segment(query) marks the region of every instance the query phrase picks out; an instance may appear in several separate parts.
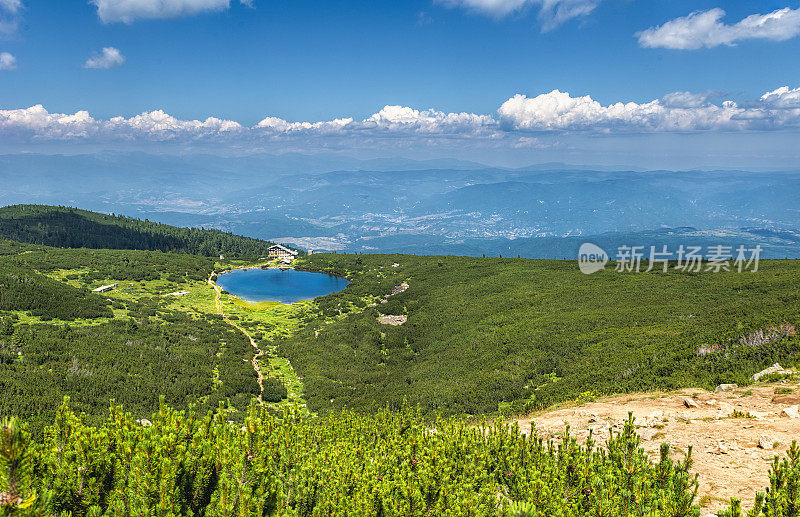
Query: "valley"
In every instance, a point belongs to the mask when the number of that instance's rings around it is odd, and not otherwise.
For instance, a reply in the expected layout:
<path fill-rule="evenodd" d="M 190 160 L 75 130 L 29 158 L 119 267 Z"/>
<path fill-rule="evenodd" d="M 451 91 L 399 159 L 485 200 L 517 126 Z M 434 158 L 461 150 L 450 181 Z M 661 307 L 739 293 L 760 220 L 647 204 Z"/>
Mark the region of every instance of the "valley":
<path fill-rule="evenodd" d="M 725 512 L 731 496 L 753 505 L 754 492 L 768 483 L 766 458 L 792 456 L 791 442 L 800 420 L 777 415 L 792 404 L 775 402 L 779 393 L 792 397 L 798 388 L 795 369 L 757 384 L 751 376 L 776 362 L 790 368 L 800 364 L 798 340 L 800 265 L 794 260 L 763 260 L 758 271 L 620 273 L 611 269 L 589 276 L 581 274 L 575 261 L 394 254 L 315 253 L 296 257 L 292 267 L 346 277 L 350 282 L 344 290 L 289 305 L 273 302 L 249 303 L 223 290 L 214 280 L 226 270 L 277 266 L 277 260 L 264 258 L 269 242 L 212 232 L 201 232 L 55 207 L 13 208 L 14 233 L 32 242 L 0 240 L 0 390 L 0 417 L 28 422 L 16 439 L 45 442 L 68 427 L 67 447 L 76 447 L 123 495 L 139 488 L 103 467 L 102 452 L 81 442 L 112 440 L 125 451 L 130 436 L 149 444 L 143 433 L 184 433 L 203 446 L 157 475 L 171 479 L 193 464 L 195 490 L 207 490 L 215 508 L 229 508 L 223 496 L 231 486 L 247 487 L 251 503 L 280 500 L 298 516 L 307 508 L 340 504 L 341 490 L 353 490 L 361 504 L 430 511 L 462 505 L 490 515 L 523 515 L 540 468 L 503 455 L 450 480 L 418 477 L 443 474 L 429 462 L 454 461 L 453 453 L 497 457 L 496 442 L 540 456 L 540 462 L 558 461 L 547 483 L 566 491 L 575 482 L 598 486 L 594 469 L 576 482 L 551 447 L 559 442 L 600 469 L 614 469 L 587 439 L 590 428 L 604 450 L 632 450 L 641 481 L 666 468 L 679 495 L 668 495 L 656 484 L 639 495 L 688 508 Z M 246 483 L 232 472 L 219 474 L 228 488 L 212 484 L 203 464 L 249 469 L 252 462 L 235 460 L 245 439 L 251 444 L 246 457 L 289 473 L 273 482 L 259 474 Z M 161 236 L 174 235 L 173 251 L 51 247 L 74 238 L 90 244 L 114 232 L 113 225 L 124 225 L 128 242 L 159 247 Z M 378 466 L 380 493 L 362 492 L 371 480 L 338 477 L 352 465 L 392 456 L 402 467 Z M 304 478 L 302 472 L 334 456 L 329 478 Z M 602 503 L 587 491 L 575 505 L 618 505 L 625 500 L 604 496 Z M 729 470 L 747 473 L 747 484 L 724 482 L 725 491 L 714 488 Z M 39 469 L 80 482 L 56 467 L 42 449 Z M 110 510 L 124 501 L 84 495 L 86 503 Z M 96 228 L 99 233 L 71 233 L 75 216 Z M 235 455 L 223 460 L 206 456 L 212 435 L 215 450 Z M 401 496 L 393 487 L 419 486 L 423 495 Z M 276 455 L 275 440 L 291 441 L 285 460 Z M 756 448 L 762 434 L 773 436 L 773 448 Z M 353 436 L 378 432 L 382 438 L 366 443 Z M 689 472 L 698 473 L 698 495 L 687 499 L 695 483 Z M 717 385 L 741 386 L 721 394 L 711 393 Z M 137 476 L 153 476 L 152 467 L 137 466 Z M 685 462 L 691 444 L 697 463 Z M 181 251 L 184 244 L 207 255 Z M 333 478 L 338 489 L 323 488 Z M 664 457 L 661 442 L 672 444 Z M 637 420 L 624 424 L 629 411 Z"/>
<path fill-rule="evenodd" d="M 103 212 L 123 213 L 172 225 L 211 228 L 315 250 L 375 253 L 391 252 L 480 256 L 521 256 L 527 258 L 575 258 L 580 243 L 587 240 L 612 248 L 623 244 L 672 245 L 676 243 L 746 245 L 763 244 L 766 258 L 797 258 L 800 224 L 795 200 L 800 193 L 800 176 L 792 170 L 650 170 L 551 163 L 503 168 L 456 160 L 418 161 L 404 159 L 354 160 L 343 157 L 290 154 L 223 158 L 203 155 L 175 157 L 142 153 L 101 154 L 67 156 L 0 155 L 0 177 L 7 189 L 0 193 L 0 203 L 69 203 Z M 61 172 L 57 179 L 45 181 L 55 167 Z M 15 173 L 21 169 L 27 172 L 24 178 Z"/>

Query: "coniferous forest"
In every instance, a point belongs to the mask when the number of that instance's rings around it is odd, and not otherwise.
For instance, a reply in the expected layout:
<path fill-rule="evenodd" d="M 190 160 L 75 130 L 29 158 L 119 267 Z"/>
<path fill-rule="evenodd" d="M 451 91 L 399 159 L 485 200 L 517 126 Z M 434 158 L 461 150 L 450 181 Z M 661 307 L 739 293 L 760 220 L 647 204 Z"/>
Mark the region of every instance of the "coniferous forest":
<path fill-rule="evenodd" d="M 233 254 L 223 261 L 188 249 L 103 249 L 103 231 L 83 237 L 98 248 L 59 248 L 35 239 L 0 241 L 0 515 L 220 515 L 311 516 L 321 515 L 694 516 L 700 514 L 690 452 L 663 449 L 660 458 L 649 458 L 641 448 L 634 420 L 604 446 L 565 435 L 551 442 L 503 423 L 507 415 L 522 414 L 592 395 L 751 383 L 751 375 L 768 364 L 798 365 L 799 265 L 794 261 L 765 261 L 758 274 L 653 273 L 581 275 L 574 262 L 440 256 L 317 254 L 300 258 L 298 268 L 344 275 L 352 281 L 345 290 L 303 303 L 302 308 L 250 305 L 213 288 L 214 273 L 254 263 Z M 770 467 L 770 489 L 756 497 L 750 516 L 791 516 L 800 508 L 800 451 L 794 446 Z M 44 218 L 35 225 L 38 235 L 58 235 L 63 223 L 58 217 L 52 232 Z M 382 325 L 381 316 L 406 316 L 403 325 Z M 152 235 L 193 235 L 168 228 Z M 722 516 L 741 515 L 737 501 Z M 92 292 L 97 286 L 115 284 L 108 292 Z"/>
<path fill-rule="evenodd" d="M 256 239 L 239 236 L 217 230 L 178 227 L 111 214 L 103 214 L 67 207 L 59 207 L 40 205 L 15 205 L 0 208 L 0 235 L 13 241 L 63 248 L 89 248 L 172 251 L 213 257 L 224 253 L 241 257 L 264 257 L 271 243 Z"/>

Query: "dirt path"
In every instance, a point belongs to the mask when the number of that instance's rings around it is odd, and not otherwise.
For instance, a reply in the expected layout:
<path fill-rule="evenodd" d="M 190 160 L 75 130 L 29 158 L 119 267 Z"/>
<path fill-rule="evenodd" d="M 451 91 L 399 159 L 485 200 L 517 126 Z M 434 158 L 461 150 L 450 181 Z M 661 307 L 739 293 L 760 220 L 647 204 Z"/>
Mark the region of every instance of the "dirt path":
<path fill-rule="evenodd" d="M 768 472 L 772 458 L 777 455 L 783 457 L 792 440 L 800 440 L 800 419 L 781 415 L 785 408 L 793 415 L 792 406 L 800 404 L 800 382 L 764 385 L 714 393 L 698 389 L 688 389 L 668 394 L 642 394 L 615 396 L 580 406 L 553 410 L 518 420 L 522 432 L 530 433 L 533 426 L 541 436 L 557 439 L 568 424 L 573 435 L 584 441 L 590 428 L 596 441 L 604 442 L 609 437 L 609 429 L 620 430 L 630 411 L 635 416 L 639 434 L 643 439 L 641 445 L 652 459 L 658 460 L 660 443 L 671 443 L 673 453 L 681 457 L 692 444 L 693 471 L 699 474 L 698 501 L 702 508 L 702 516 L 710 516 L 726 506 L 731 497 L 739 498 L 745 507 L 751 507 L 756 491 L 763 491 L 769 485 Z M 734 409 L 751 417 L 732 417 Z"/>
<path fill-rule="evenodd" d="M 251 344 L 256 351 L 251 361 L 255 372 L 257 373 L 259 389 L 259 394 L 257 398 L 260 404 L 263 404 L 262 393 L 263 395 L 263 376 L 258 359 L 263 355 L 263 351 L 259 348 L 254 338 L 242 327 L 227 317 L 223 311 L 221 299 L 222 290 L 212 279 L 215 273 L 212 273 L 208 279 L 208 282 L 215 291 L 216 295 L 215 300 L 217 311 L 223 318 L 226 322 L 244 334 L 249 340 Z"/>

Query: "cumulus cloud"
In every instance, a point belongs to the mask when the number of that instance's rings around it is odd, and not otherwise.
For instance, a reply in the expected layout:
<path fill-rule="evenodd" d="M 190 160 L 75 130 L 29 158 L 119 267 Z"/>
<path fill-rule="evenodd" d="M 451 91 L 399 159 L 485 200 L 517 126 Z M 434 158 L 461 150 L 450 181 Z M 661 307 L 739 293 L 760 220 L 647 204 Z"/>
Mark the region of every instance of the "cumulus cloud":
<path fill-rule="evenodd" d="M 120 22 L 129 24 L 139 19 L 164 19 L 195 15 L 203 12 L 227 10 L 230 6 L 230 0 L 91 0 L 97 9 L 98 17 L 105 23 L 111 23 Z M 253 7 L 253 0 L 239 0 L 246 6 Z"/>
<path fill-rule="evenodd" d="M 775 41 L 781 41 L 793 38 L 800 34 L 800 10 L 787 7 L 767 14 L 756 14 L 748 16 L 737 23 L 730 25 L 721 21 L 726 12 L 719 8 L 694 12 L 684 17 L 677 18 L 655 27 L 636 33 L 640 46 L 648 48 L 661 48 L 689 50 L 727 45 L 731 46 L 742 40 L 755 39 L 763 39 Z"/>
<path fill-rule="evenodd" d="M 552 30 L 570 19 L 588 15 L 600 4 L 601 0 L 440 0 L 444 4 L 454 7 L 461 7 L 484 14 L 496 17 L 503 17 L 527 7 L 531 6 L 539 8 L 539 18 L 544 31 Z"/>
<path fill-rule="evenodd" d="M 329 133 L 336 133 L 341 131 L 354 121 L 352 118 L 340 118 L 329 121 L 311 122 L 287 122 L 286 120 L 276 117 L 267 117 L 259 122 L 256 127 L 259 128 L 272 131 L 276 133 L 291 133 L 306 132 Z"/>
<path fill-rule="evenodd" d="M 275 117 L 267 117 L 257 124 L 257 128 L 285 134 L 308 133 L 333 135 L 356 134 L 375 136 L 390 134 L 395 135 L 474 135 L 493 130 L 496 123 L 492 116 L 467 113 L 449 113 L 433 110 L 418 110 L 407 106 L 386 106 L 376 113 L 358 122 L 352 118 L 338 118 L 330 121 L 314 122 L 291 122 Z"/>
<path fill-rule="evenodd" d="M 765 93 L 756 100 L 738 103 L 728 99 L 718 103 L 719 94 L 707 93 L 675 92 L 648 102 L 620 102 L 604 105 L 589 96 L 576 96 L 557 90 L 530 97 L 518 94 L 503 102 L 495 114 L 455 113 L 390 104 L 362 119 L 347 117 L 311 122 L 291 122 L 275 116 L 267 116 L 254 126 L 248 127 L 231 120 L 208 116 L 205 120 L 181 120 L 159 109 L 130 117 L 115 117 L 105 120 L 94 119 L 86 110 L 72 114 L 50 113 L 41 104 L 23 109 L 0 110 L 0 138 L 22 142 L 78 140 L 93 142 L 204 142 L 243 147 L 254 147 L 267 142 L 294 142 L 300 145 L 324 145 L 328 142 L 380 146 L 381 142 L 441 144 L 462 141 L 484 145 L 504 145 L 517 148 L 542 148 L 550 144 L 541 138 L 543 134 L 557 135 L 571 133 L 620 134 L 640 133 L 765 131 L 800 128 L 800 88 L 781 87 Z"/>
<path fill-rule="evenodd" d="M 94 119 L 87 111 L 79 111 L 74 114 L 49 113 L 41 104 L 24 109 L 0 110 L 0 133 L 4 132 L 38 140 L 63 140 L 89 138 L 95 138 L 101 140 L 136 140 L 155 141 L 188 140 L 218 136 L 239 131 L 243 128 L 238 122 L 210 117 L 204 120 L 181 120 L 171 116 L 160 110 L 144 113 L 130 118 L 114 117 L 106 121 Z"/>
<path fill-rule="evenodd" d="M 113 47 L 104 47 L 100 53 L 96 53 L 86 60 L 83 68 L 96 69 L 107 69 L 120 66 L 125 62 L 125 58 L 117 48 Z"/>
<path fill-rule="evenodd" d="M 370 116 L 361 123 L 364 128 L 377 129 L 389 131 L 401 131 L 423 133 L 475 134 L 484 132 L 495 124 L 493 117 L 486 115 L 480 115 L 469 113 L 447 113 L 431 109 L 422 111 L 407 107 L 395 105 L 391 106 L 387 105 L 378 112 Z"/>
<path fill-rule="evenodd" d="M 11 54 L 7 52 L 2 52 L 0 55 L 0 70 L 14 70 L 16 67 L 16 58 Z"/>
<path fill-rule="evenodd" d="M 761 96 L 760 101 L 772 108 L 783 108 L 785 109 L 800 108 L 800 88 L 791 89 L 786 86 L 784 86 L 770 92 L 768 92 Z"/>
<path fill-rule="evenodd" d="M 749 110 L 739 107 L 734 101 L 725 101 L 718 105 L 703 101 L 684 92 L 646 103 L 620 102 L 605 106 L 588 96 L 573 97 L 568 93 L 555 90 L 532 98 L 518 94 L 502 104 L 498 111 L 503 125 L 510 129 L 532 131 L 587 131 L 610 132 L 621 131 L 660 132 L 719 130 L 740 130 L 754 128 L 758 125 L 769 124 L 769 115 L 759 108 Z M 800 123 L 799 117 L 792 125 Z"/>

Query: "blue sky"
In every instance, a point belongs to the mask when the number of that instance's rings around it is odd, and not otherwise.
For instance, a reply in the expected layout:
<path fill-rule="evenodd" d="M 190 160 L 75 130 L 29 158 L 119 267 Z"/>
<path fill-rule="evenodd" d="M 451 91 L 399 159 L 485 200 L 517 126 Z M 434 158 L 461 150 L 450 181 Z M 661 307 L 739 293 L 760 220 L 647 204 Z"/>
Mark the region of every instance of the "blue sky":
<path fill-rule="evenodd" d="M 460 154 L 460 148 L 479 146 L 527 159 L 548 158 L 573 149 L 598 147 L 596 138 L 607 138 L 611 149 L 629 142 L 633 154 L 643 132 L 656 148 L 664 148 L 674 136 L 659 141 L 653 134 L 678 133 L 734 147 L 753 141 L 753 156 L 765 156 L 796 140 L 800 103 L 800 2 L 776 2 L 601 0 L 514 0 L 384 1 L 252 0 L 252 7 L 235 0 L 39 0 L 0 0 L 0 89 L 0 109 L 9 112 L 42 105 L 48 114 L 70 115 L 86 110 L 95 125 L 117 116 L 126 118 L 160 109 L 181 122 L 215 117 L 251 128 L 269 117 L 311 123 L 352 117 L 350 126 L 300 128 L 268 124 L 271 145 L 263 147 L 264 135 L 229 135 L 191 133 L 193 145 L 206 138 L 208 147 L 263 150 L 332 148 L 413 153 L 442 143 L 439 154 Z M 119 145 L 118 128 L 88 129 L 90 122 L 69 120 L 71 131 L 43 129 L 30 113 L 0 113 L 0 127 L 7 139 L 5 152 L 44 140 L 78 146 L 89 142 L 98 147 Z M 554 120 L 529 100 L 555 90 L 566 93 L 572 99 L 588 96 L 602 107 L 629 102 L 642 106 L 673 92 L 694 92 L 703 98 L 679 102 L 680 113 L 641 114 L 597 113 L 581 118 L 582 106 L 575 107 L 579 120 Z M 454 121 L 442 132 L 435 119 L 397 133 L 359 124 L 386 106 L 491 117 L 493 121 Z M 768 107 L 771 111 L 758 122 L 707 121 L 708 114 L 691 111 L 733 100 L 742 109 L 733 116 L 740 121 L 763 115 L 762 95 L 785 87 Z M 516 95 L 526 96 L 513 109 L 497 110 Z M 778 133 L 773 144 L 763 137 L 746 138 L 749 133 Z M 687 116 L 698 117 L 684 127 L 675 121 Z M 786 153 L 775 162 L 788 163 L 796 157 Z M 500 133 L 508 145 L 492 148 Z M 167 140 L 181 141 L 179 127 Z M 153 121 L 137 121 L 137 131 Z M 754 14 L 753 23 L 736 24 Z"/>

